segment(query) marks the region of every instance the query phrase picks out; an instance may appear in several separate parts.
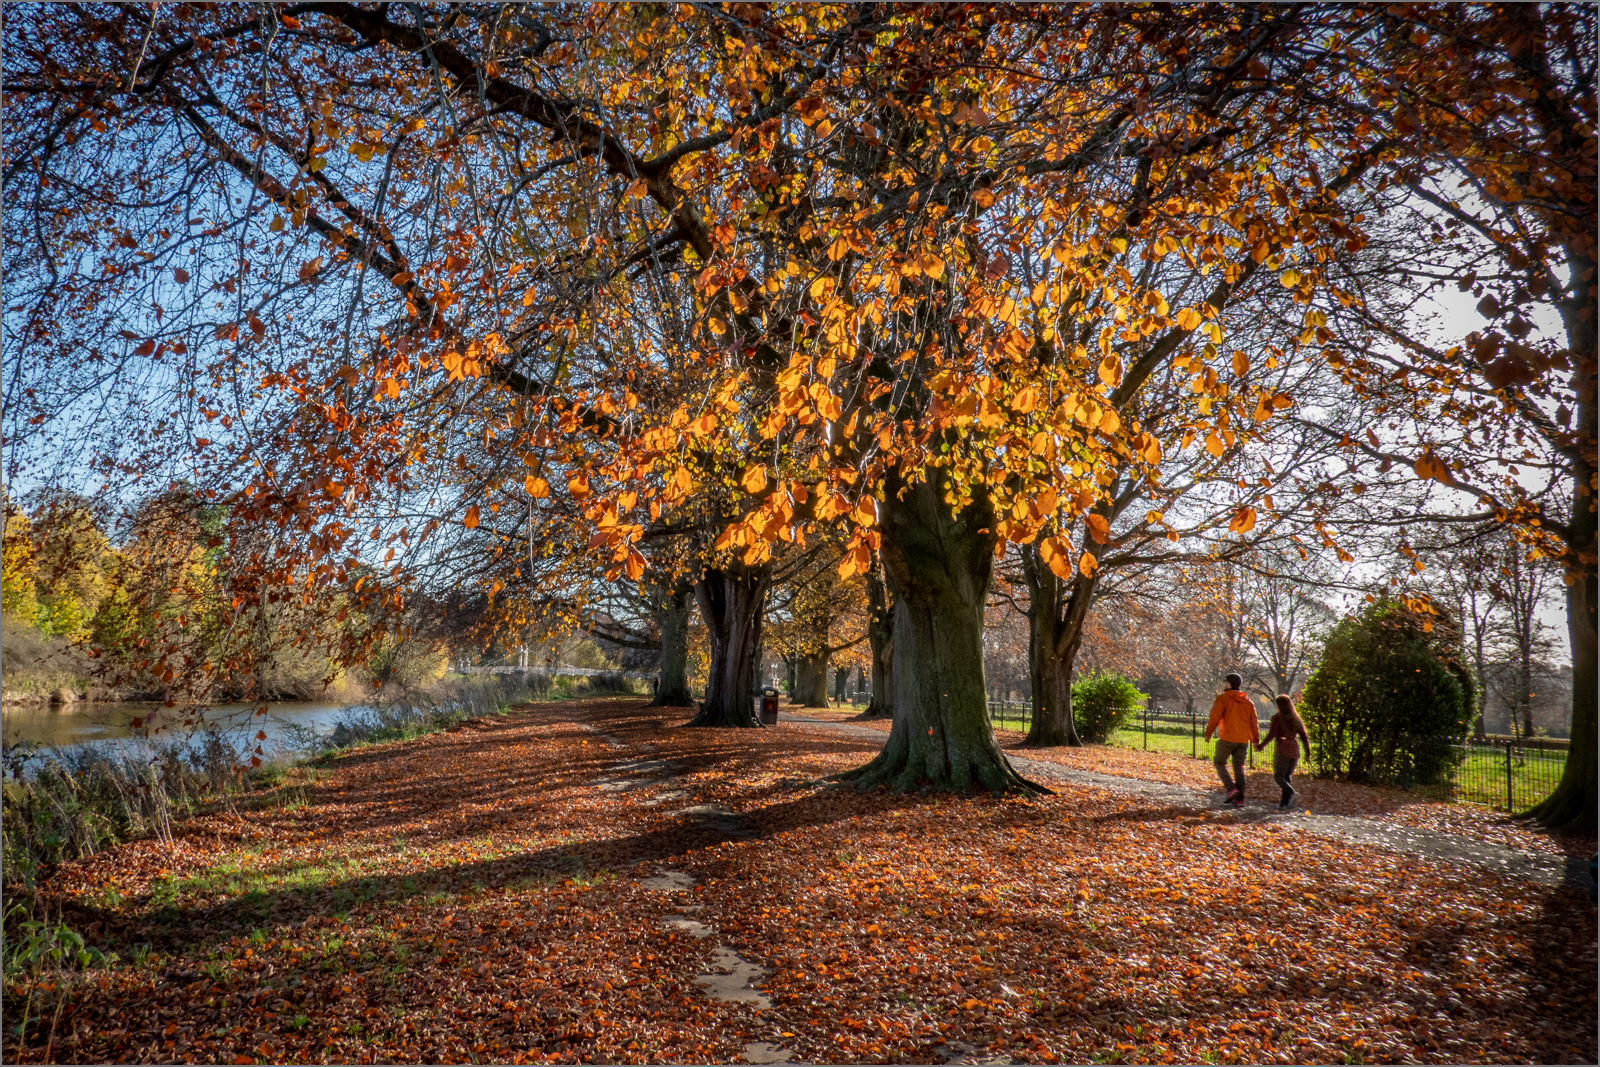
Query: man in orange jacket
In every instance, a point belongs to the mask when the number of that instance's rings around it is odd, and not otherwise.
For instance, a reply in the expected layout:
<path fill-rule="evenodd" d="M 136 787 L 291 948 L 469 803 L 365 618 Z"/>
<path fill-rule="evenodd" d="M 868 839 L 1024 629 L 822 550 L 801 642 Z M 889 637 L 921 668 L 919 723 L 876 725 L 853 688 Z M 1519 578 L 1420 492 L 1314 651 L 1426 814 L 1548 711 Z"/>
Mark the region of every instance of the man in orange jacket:
<path fill-rule="evenodd" d="M 1237 674 L 1227 674 L 1226 681 L 1228 688 L 1215 699 L 1204 738 L 1209 742 L 1214 732 L 1219 735 L 1214 755 L 1214 765 L 1225 791 L 1225 802 L 1242 808 L 1244 800 L 1244 764 L 1249 745 L 1260 742 L 1259 725 L 1255 706 L 1248 696 L 1242 692 L 1242 678 Z M 1231 757 L 1233 767 L 1233 779 L 1229 776 L 1227 764 Z"/>

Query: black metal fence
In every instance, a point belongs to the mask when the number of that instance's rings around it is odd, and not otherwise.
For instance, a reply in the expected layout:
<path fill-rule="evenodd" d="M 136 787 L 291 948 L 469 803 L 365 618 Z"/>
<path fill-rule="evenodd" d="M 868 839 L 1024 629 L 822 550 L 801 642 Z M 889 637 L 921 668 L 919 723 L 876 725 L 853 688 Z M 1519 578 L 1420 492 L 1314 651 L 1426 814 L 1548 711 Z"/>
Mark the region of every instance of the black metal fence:
<path fill-rule="evenodd" d="M 1323 753 L 1316 744 L 1302 766 L 1306 773 L 1329 774 L 1335 766 L 1357 768 L 1354 779 L 1368 784 L 1412 790 L 1443 799 L 1470 801 L 1507 811 L 1526 810 L 1550 795 L 1562 777 L 1568 757 L 1564 740 L 1503 738 L 1448 740 L 1399 737 L 1363 753 Z M 1110 737 L 1109 744 L 1188 755 L 1210 760 L 1215 744 L 1203 739 L 1207 714 L 1132 708 L 1123 726 Z M 987 708 L 992 727 L 1026 732 L 1032 724 L 1032 701 L 991 700 Z M 1256 753 L 1251 749 L 1250 765 L 1256 765 Z"/>

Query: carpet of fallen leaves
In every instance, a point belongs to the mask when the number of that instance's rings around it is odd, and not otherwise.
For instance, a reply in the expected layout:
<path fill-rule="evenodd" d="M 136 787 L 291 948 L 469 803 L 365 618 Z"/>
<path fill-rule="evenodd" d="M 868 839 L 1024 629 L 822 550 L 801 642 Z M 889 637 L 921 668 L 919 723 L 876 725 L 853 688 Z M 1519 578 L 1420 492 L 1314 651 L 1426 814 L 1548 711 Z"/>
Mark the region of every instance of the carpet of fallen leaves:
<path fill-rule="evenodd" d="M 1299 809 L 1320 814 L 1367 816 L 1414 827 L 1461 835 L 1508 847 L 1587 858 L 1597 850 L 1596 835 L 1583 833 L 1552 835 L 1488 807 L 1474 804 L 1442 802 L 1415 792 L 1298 775 L 1294 779 Z M 1168 783 L 1220 792 L 1220 783 L 1209 759 L 1104 745 L 1090 745 L 1075 749 L 1024 749 L 1024 733 L 997 729 L 1002 747 L 1020 756 L 1054 762 L 1080 770 Z M 1270 772 L 1271 750 L 1255 754 L 1255 767 L 1246 771 L 1246 791 L 1249 798 L 1275 804 L 1280 794 Z M 870 727 L 887 733 L 889 722 L 856 719 L 858 713 L 833 709 L 794 709 L 793 715 Z"/>
<path fill-rule="evenodd" d="M 115 966 L 7 982 L 5 1061 L 739 1062 L 749 1041 L 768 1041 L 807 1061 L 929 1062 L 952 1055 L 1002 1062 L 1357 1062 L 1596 1062 L 1596 912 L 1585 896 L 1389 851 L 1084 788 L 1034 800 L 859 794 L 819 779 L 867 759 L 875 740 L 794 724 L 758 731 L 685 730 L 682 714 L 620 699 L 532 706 L 441 735 L 355 751 L 238 811 L 192 820 L 175 847 L 137 841 L 54 871 L 44 891 L 93 943 L 120 953 Z M 720 943 L 765 968 L 770 1007 L 711 1000 L 695 983 Z M 699 941 L 666 924 L 681 908 L 717 932 Z M 668 870 L 695 880 L 677 893 L 641 884 Z"/>

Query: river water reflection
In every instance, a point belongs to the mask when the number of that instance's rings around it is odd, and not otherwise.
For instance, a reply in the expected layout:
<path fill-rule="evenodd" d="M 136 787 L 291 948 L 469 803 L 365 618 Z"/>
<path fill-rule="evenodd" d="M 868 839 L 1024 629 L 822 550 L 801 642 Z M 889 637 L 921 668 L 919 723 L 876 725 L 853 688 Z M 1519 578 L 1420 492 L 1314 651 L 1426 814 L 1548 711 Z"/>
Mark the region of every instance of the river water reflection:
<path fill-rule="evenodd" d="M 36 747 L 38 759 L 52 750 L 71 752 L 88 748 L 132 755 L 151 746 L 187 740 L 196 729 L 217 730 L 242 750 L 255 747 L 247 744 L 258 730 L 266 731 L 267 740 L 259 742 L 267 756 L 302 753 L 314 744 L 314 738 L 329 735 L 338 720 L 360 714 L 361 707 L 312 702 L 269 702 L 267 716 L 254 715 L 256 704 L 226 704 L 207 709 L 200 721 L 187 726 L 177 711 L 150 704 L 130 704 L 79 702 L 71 704 L 5 704 L 0 715 L 0 735 L 7 749 L 20 744 Z M 138 728 L 131 724 L 137 719 L 142 721 Z"/>

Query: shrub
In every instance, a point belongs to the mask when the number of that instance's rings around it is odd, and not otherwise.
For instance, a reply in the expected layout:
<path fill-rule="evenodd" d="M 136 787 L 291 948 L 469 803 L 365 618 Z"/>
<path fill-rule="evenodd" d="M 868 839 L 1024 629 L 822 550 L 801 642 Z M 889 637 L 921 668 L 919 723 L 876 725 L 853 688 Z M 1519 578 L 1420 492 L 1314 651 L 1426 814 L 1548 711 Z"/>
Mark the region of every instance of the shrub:
<path fill-rule="evenodd" d="M 1109 673 L 1088 674 L 1072 684 L 1072 703 L 1075 726 L 1081 740 L 1101 744 L 1116 730 L 1147 700 L 1146 694 L 1140 692 L 1134 682 L 1120 675 Z"/>
<path fill-rule="evenodd" d="M 1459 634 L 1449 619 L 1420 613 L 1399 602 L 1383 599 L 1368 605 L 1359 615 L 1342 621 L 1328 634 L 1321 663 L 1307 683 L 1299 708 L 1320 767 L 1358 781 L 1401 784 L 1446 784 L 1459 758 L 1455 743 L 1464 738 L 1475 711 L 1476 684 L 1460 658 Z"/>

